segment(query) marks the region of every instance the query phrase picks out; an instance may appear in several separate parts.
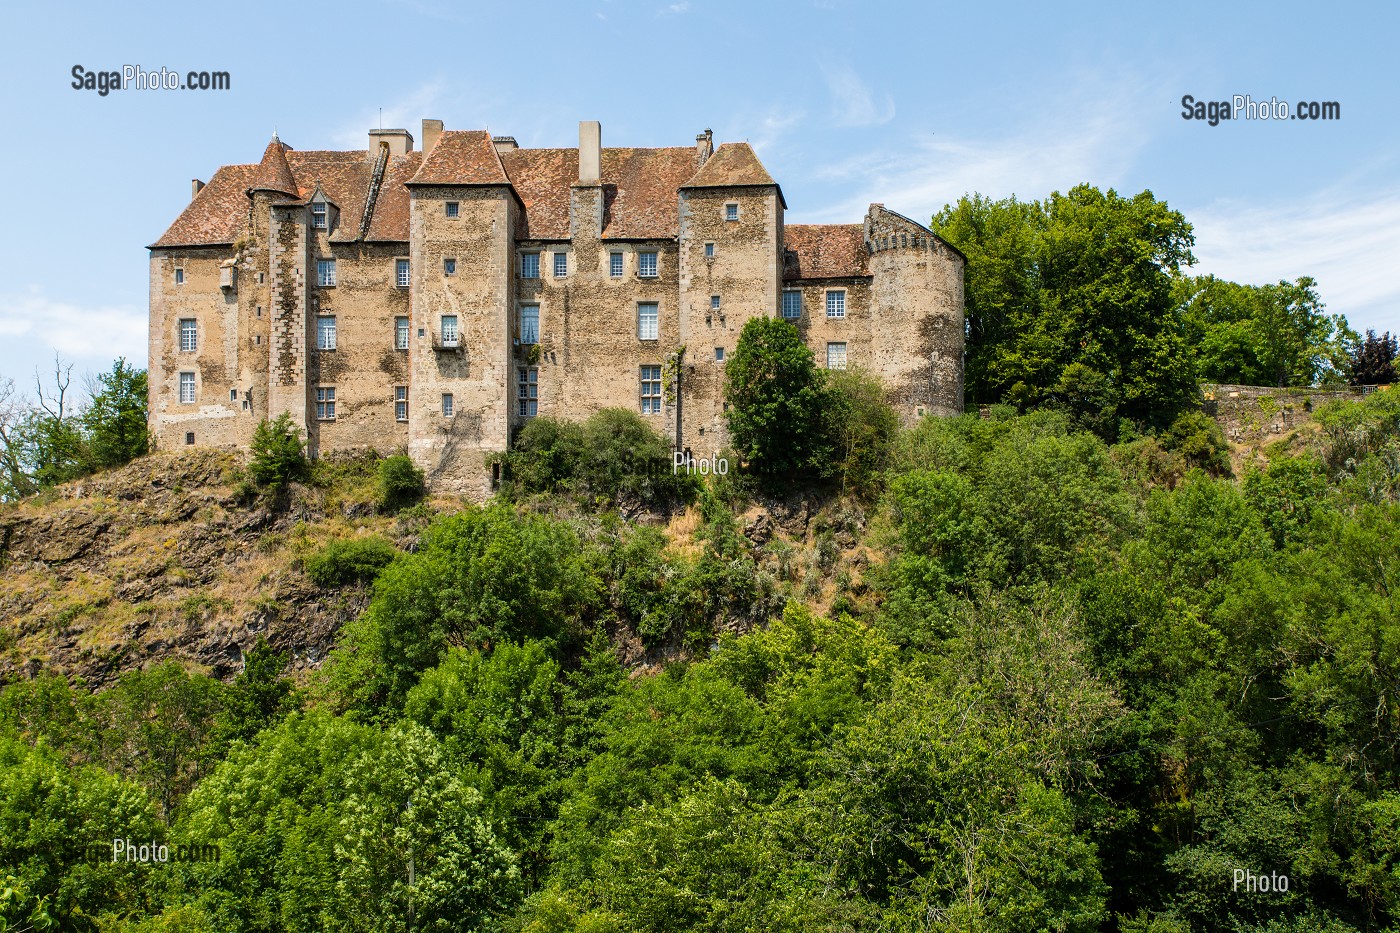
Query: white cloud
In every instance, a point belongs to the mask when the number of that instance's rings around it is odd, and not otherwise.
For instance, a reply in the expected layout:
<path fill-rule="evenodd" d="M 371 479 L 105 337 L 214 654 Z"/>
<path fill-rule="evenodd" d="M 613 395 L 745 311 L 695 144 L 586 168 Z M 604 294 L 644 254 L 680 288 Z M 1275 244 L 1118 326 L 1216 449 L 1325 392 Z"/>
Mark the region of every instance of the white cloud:
<path fill-rule="evenodd" d="M 46 371 L 55 351 L 67 360 L 75 362 L 79 371 L 86 367 L 104 370 L 119 356 L 144 367 L 148 348 L 147 308 L 127 305 L 106 305 L 84 306 L 50 298 L 36 287 L 30 287 L 26 292 L 0 297 L 0 342 L 2 346 L 0 372 L 20 383 L 29 381 L 36 365 Z"/>
<path fill-rule="evenodd" d="M 438 115 L 446 102 L 446 84 L 440 80 L 432 80 L 421 85 L 382 108 L 382 118 L 378 105 L 363 110 L 331 135 L 333 142 L 347 149 L 357 149 L 366 147 L 367 132 L 373 128 L 406 128 L 417 137 L 422 118 Z M 296 146 L 295 141 L 287 140 L 291 145 Z"/>
<path fill-rule="evenodd" d="M 668 13 L 674 15 L 679 15 L 688 11 L 691 5 L 689 0 L 681 0 L 681 2 L 672 3 L 668 5 L 662 10 L 658 11 L 658 15 L 664 15 Z"/>
<path fill-rule="evenodd" d="M 1224 199 L 1203 207 L 1183 210 L 1195 229 L 1198 264 L 1192 271 L 1247 283 L 1259 284 L 1310 275 L 1318 280 L 1319 291 L 1331 312 L 1345 314 L 1355 329 L 1400 330 L 1400 239 L 1394 234 L 1400 227 L 1400 188 L 1377 191 L 1372 188 L 1361 193 L 1328 189 L 1302 199 L 1258 206 Z"/>
<path fill-rule="evenodd" d="M 888 95 L 878 97 L 871 87 L 847 63 L 822 64 L 822 71 L 832 98 L 833 116 L 839 124 L 847 126 L 864 126 L 884 124 L 894 118 L 896 109 L 893 99 Z"/>

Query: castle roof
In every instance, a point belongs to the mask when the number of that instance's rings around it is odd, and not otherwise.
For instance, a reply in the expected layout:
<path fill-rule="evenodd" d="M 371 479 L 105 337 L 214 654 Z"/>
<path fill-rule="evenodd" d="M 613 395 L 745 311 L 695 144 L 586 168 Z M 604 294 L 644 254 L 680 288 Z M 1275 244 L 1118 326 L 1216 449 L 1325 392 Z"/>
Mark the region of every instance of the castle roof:
<path fill-rule="evenodd" d="M 736 186 L 777 185 L 763 166 L 748 142 L 721 144 L 705 162 L 682 187 L 727 187 Z"/>
<path fill-rule="evenodd" d="M 870 276 L 868 260 L 869 254 L 864 239 L 864 228 L 862 224 L 805 225 L 791 224 L 784 226 L 784 246 L 787 251 L 783 277 L 788 280 Z"/>
<path fill-rule="evenodd" d="M 508 179 L 488 132 L 474 131 L 445 131 L 417 172 L 407 183 L 411 185 L 509 185 Z"/>
<path fill-rule="evenodd" d="M 294 197 L 298 197 L 298 188 L 286 156 L 288 148 L 274 135 L 266 148 L 257 172 L 249 189 L 267 191 L 286 194 Z"/>

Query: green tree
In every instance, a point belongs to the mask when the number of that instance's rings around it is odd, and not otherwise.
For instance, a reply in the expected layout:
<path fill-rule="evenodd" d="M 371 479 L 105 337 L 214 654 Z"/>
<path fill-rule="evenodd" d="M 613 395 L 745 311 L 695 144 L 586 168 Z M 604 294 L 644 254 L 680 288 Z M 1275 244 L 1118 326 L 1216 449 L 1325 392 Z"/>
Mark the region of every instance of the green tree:
<path fill-rule="evenodd" d="M 1397 382 L 1395 361 L 1400 350 L 1400 342 L 1387 331 L 1378 337 L 1374 330 L 1368 329 L 1364 338 L 1355 341 L 1348 360 L 1348 373 L 1352 385 L 1388 385 Z"/>
<path fill-rule="evenodd" d="M 425 489 L 423 472 L 406 455 L 396 455 L 385 458 L 378 466 L 378 499 L 381 507 L 388 509 L 396 509 L 413 503 L 422 497 Z"/>
<path fill-rule="evenodd" d="M 823 372 L 815 367 L 812 353 L 789 322 L 773 317 L 754 317 L 747 322 L 725 367 L 726 398 L 729 403 L 728 420 L 732 443 L 754 473 L 769 478 L 824 475 L 830 471 L 831 448 L 823 412 L 829 399 Z"/>
<path fill-rule="evenodd" d="M 886 401 L 884 389 L 879 380 L 858 370 L 834 371 L 829 378 L 829 405 L 825 412 L 844 492 L 855 491 L 868 495 L 875 493 L 875 478 L 887 466 L 899 424 L 898 415 Z"/>
<path fill-rule="evenodd" d="M 147 428 L 147 376 L 145 370 L 134 369 L 122 358 L 118 358 L 110 371 L 97 376 L 92 398 L 81 419 L 87 434 L 89 448 L 94 468 L 108 468 L 120 465 L 147 453 L 149 442 Z"/>
<path fill-rule="evenodd" d="M 275 493 L 280 492 L 289 482 L 306 478 L 309 473 L 309 466 L 304 452 L 305 446 L 298 428 L 293 424 L 289 413 L 284 412 L 271 420 L 263 419 L 255 428 L 250 445 L 251 458 L 248 470 L 255 483 Z"/>

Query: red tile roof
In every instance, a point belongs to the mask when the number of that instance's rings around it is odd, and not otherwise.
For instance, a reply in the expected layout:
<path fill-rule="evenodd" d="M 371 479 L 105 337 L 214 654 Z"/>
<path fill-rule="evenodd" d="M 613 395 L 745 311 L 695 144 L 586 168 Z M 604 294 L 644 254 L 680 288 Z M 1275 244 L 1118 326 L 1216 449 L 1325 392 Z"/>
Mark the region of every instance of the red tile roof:
<path fill-rule="evenodd" d="M 526 231 L 521 235 L 529 239 L 566 239 L 569 235 L 570 187 L 578 177 L 578 153 L 576 149 L 516 149 L 501 153 L 500 157 L 506 172 L 525 208 Z"/>
<path fill-rule="evenodd" d="M 158 247 L 232 244 L 243 231 L 248 209 L 247 189 L 252 184 L 259 169 L 259 165 L 232 165 L 220 168 L 210 180 L 190 202 L 182 213 L 153 246 Z"/>
<path fill-rule="evenodd" d="M 415 151 L 389 160 L 377 199 L 366 240 L 374 242 L 407 242 L 409 238 L 409 191 L 406 184 L 422 166 L 423 154 Z"/>
<path fill-rule="evenodd" d="M 748 142 L 721 144 L 704 164 L 683 186 L 688 187 L 718 187 L 777 184 L 763 166 Z"/>
<path fill-rule="evenodd" d="M 785 248 L 787 252 L 784 274 L 784 279 L 812 279 L 869 276 L 868 253 L 864 241 L 864 230 L 862 224 L 820 225 L 803 225 L 793 224 L 784 226 Z"/>
<path fill-rule="evenodd" d="M 474 130 L 470 131 L 444 131 L 430 154 L 407 184 L 504 185 L 509 183 L 499 157 L 488 133 Z"/>
<path fill-rule="evenodd" d="M 275 135 L 266 148 L 255 177 L 250 187 L 254 190 L 262 190 L 281 193 L 296 197 L 300 196 L 296 181 L 286 158 L 287 147 Z"/>
<path fill-rule="evenodd" d="M 309 198 L 319 184 L 325 196 L 339 208 L 339 221 L 330 239 L 335 242 L 350 242 L 356 239 L 373 168 L 366 151 L 306 151 L 292 150 L 287 153 L 288 160 L 303 197 Z"/>

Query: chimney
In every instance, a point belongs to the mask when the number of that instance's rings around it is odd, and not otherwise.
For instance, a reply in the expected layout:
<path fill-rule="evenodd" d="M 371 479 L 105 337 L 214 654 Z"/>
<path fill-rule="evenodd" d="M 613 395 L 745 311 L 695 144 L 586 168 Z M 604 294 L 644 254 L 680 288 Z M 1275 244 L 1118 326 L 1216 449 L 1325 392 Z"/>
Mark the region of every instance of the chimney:
<path fill-rule="evenodd" d="M 413 136 L 405 129 L 375 129 L 369 131 L 369 157 L 371 161 L 378 157 L 380 143 L 388 143 L 391 156 L 403 156 L 413 150 Z"/>
<path fill-rule="evenodd" d="M 599 121 L 581 121 L 579 125 L 579 183 L 584 184 L 599 184 L 601 179 L 601 127 Z"/>
<path fill-rule="evenodd" d="M 713 137 L 712 130 L 708 128 L 702 133 L 697 135 L 696 139 L 697 161 L 697 168 L 703 165 L 713 153 Z"/>
<path fill-rule="evenodd" d="M 198 179 L 192 179 L 192 186 L 191 199 L 198 195 L 201 190 L 205 186 L 204 182 Z"/>
<path fill-rule="evenodd" d="M 513 151 L 519 148 L 518 144 L 515 138 L 511 136 L 493 136 L 492 142 L 498 154 Z"/>
<path fill-rule="evenodd" d="M 433 151 L 444 128 L 443 121 L 435 119 L 423 119 L 422 124 L 422 148 L 425 159 Z"/>

